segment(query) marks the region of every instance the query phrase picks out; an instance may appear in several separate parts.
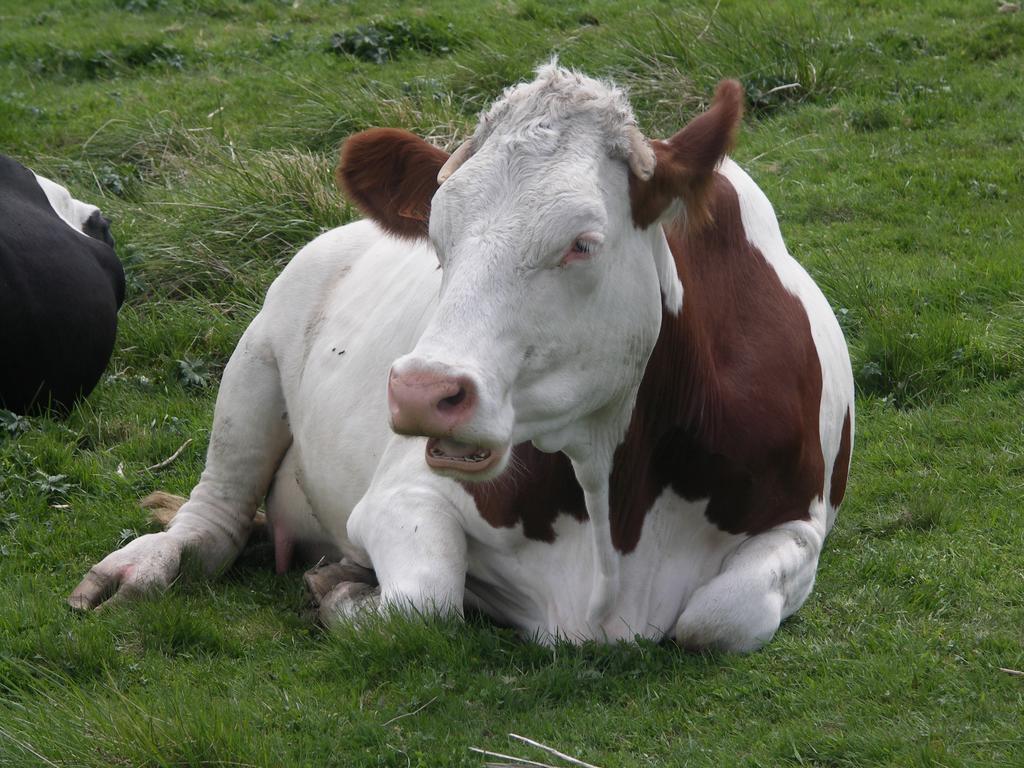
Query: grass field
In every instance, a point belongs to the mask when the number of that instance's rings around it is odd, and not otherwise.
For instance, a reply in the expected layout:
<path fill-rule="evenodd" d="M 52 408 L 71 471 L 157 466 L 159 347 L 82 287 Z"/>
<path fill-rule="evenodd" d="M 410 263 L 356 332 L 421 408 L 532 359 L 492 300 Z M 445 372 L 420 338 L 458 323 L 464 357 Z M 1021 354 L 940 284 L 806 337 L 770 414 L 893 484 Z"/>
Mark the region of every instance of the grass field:
<path fill-rule="evenodd" d="M 1024 670 L 1024 13 L 999 13 L 991 1 L 801 3 L 576 3 L 355 0 L 8 0 L 0 4 L 0 150 L 65 184 L 109 215 L 130 283 L 115 354 L 101 386 L 65 421 L 0 415 L 0 765 L 481 766 L 473 747 L 554 761 L 507 738 L 514 731 L 601 766 L 1024 766 L 1024 678 L 1003 670 Z M 823 555 L 815 593 L 765 650 L 750 656 L 690 655 L 671 645 L 539 648 L 479 619 L 465 625 L 395 619 L 362 631 L 321 632 L 307 615 L 300 573 L 273 577 L 265 553 L 251 552 L 218 582 L 186 577 L 162 599 L 84 616 L 71 614 L 63 600 L 92 562 L 148 527 L 136 500 L 157 487 L 186 495 L 201 471 L 219 373 L 273 277 L 304 241 L 355 216 L 331 185 L 337 146 L 347 133 L 375 124 L 408 127 L 450 147 L 472 127 L 479 108 L 554 52 L 563 62 L 629 85 L 647 135 L 668 135 L 705 104 L 718 77 L 740 77 L 752 102 L 735 155 L 774 201 L 790 249 L 820 282 L 848 334 L 858 388 L 858 420 L 849 495 Z M 178 460 L 151 470 L 188 441 Z"/>

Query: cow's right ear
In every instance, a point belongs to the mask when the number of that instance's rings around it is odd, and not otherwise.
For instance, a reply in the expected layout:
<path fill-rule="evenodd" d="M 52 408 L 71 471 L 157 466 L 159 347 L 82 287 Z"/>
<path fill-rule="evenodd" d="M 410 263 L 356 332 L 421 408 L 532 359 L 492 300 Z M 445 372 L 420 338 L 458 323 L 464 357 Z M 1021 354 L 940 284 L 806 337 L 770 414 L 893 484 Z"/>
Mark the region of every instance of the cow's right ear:
<path fill-rule="evenodd" d="M 676 200 L 682 200 L 686 208 L 686 225 L 699 227 L 707 221 L 706 197 L 714 171 L 733 144 L 743 112 L 744 90 L 737 80 L 724 80 L 719 83 L 710 108 L 694 119 L 669 139 L 650 143 L 657 160 L 653 175 L 646 179 L 639 178 L 633 173 L 630 177 L 630 194 L 633 220 L 637 227 L 645 228 L 657 221 Z"/>
<path fill-rule="evenodd" d="M 438 188 L 437 175 L 449 157 L 447 153 L 409 132 L 390 128 L 375 128 L 355 134 L 347 139 L 343 147 L 335 177 L 339 189 L 369 217 L 391 234 L 408 238 L 427 238 L 431 199 Z"/>

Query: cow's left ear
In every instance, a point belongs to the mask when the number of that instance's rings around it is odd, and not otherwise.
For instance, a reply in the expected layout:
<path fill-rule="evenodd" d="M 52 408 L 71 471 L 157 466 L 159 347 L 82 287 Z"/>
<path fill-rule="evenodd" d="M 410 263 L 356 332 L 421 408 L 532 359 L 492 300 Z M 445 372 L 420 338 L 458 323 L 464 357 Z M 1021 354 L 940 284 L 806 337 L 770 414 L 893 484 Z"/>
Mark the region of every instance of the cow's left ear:
<path fill-rule="evenodd" d="M 681 199 L 686 207 L 688 223 L 699 225 L 707 219 L 705 196 L 715 168 L 733 145 L 743 110 L 743 87 L 737 80 L 723 80 L 718 86 L 710 108 L 667 140 L 650 142 L 657 160 L 653 174 L 648 180 L 642 180 L 634 174 L 630 174 L 630 195 L 633 221 L 637 227 L 646 228 L 658 220 L 675 200 Z"/>
<path fill-rule="evenodd" d="M 439 171 L 449 157 L 447 153 L 409 132 L 390 128 L 376 128 L 355 134 L 347 139 L 343 147 L 335 177 L 338 187 L 369 217 L 390 233 L 405 238 L 427 238 L 431 199 L 438 189 L 437 176 Z"/>

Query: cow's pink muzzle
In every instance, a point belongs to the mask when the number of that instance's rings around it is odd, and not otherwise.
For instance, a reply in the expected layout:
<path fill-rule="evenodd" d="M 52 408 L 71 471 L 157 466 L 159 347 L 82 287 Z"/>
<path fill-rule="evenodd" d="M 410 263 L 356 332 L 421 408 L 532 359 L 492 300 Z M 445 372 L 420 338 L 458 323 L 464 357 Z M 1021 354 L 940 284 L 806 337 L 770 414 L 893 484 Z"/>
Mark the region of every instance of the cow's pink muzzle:
<path fill-rule="evenodd" d="M 454 435 L 472 419 L 478 403 L 477 388 L 467 376 L 455 376 L 426 371 L 413 371 L 400 374 L 392 368 L 388 383 L 388 398 L 392 430 L 399 434 L 428 437 L 425 459 L 428 465 L 436 469 L 448 469 L 470 474 L 487 471 L 500 460 L 504 452 L 459 441 Z"/>

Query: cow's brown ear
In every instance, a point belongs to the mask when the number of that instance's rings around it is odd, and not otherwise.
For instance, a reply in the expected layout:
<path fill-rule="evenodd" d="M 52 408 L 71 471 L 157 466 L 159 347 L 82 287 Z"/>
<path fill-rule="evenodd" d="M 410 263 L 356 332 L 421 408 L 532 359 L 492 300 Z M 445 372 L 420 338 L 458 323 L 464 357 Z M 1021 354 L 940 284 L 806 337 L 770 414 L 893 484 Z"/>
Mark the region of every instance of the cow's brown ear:
<path fill-rule="evenodd" d="M 399 129 L 377 128 L 355 134 L 347 139 L 343 147 L 335 177 L 339 189 L 369 217 L 391 234 L 408 238 L 427 238 L 431 199 L 438 189 L 437 174 L 450 155 L 413 134 Z"/>
<path fill-rule="evenodd" d="M 675 199 L 682 199 L 686 205 L 688 223 L 699 225 L 707 219 L 705 196 L 715 168 L 727 152 L 732 148 L 743 111 L 743 87 L 737 80 L 724 80 L 719 83 L 711 107 L 688 124 L 668 140 L 651 142 L 657 161 L 653 176 L 645 182 L 630 174 L 630 194 L 633 220 L 637 227 L 646 227 L 657 221 Z"/>

